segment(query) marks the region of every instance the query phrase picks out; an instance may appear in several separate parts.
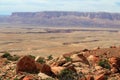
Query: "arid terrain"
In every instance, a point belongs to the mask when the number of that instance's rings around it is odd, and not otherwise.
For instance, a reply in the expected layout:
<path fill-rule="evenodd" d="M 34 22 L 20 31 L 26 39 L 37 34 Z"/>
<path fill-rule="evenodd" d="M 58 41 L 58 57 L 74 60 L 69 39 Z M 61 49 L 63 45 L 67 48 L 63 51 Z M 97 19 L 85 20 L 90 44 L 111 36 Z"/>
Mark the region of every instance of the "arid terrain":
<path fill-rule="evenodd" d="M 23 25 L 25 26 L 7 25 L 1 24 L 0 27 L 0 50 L 1 54 L 5 51 L 9 52 L 12 54 L 16 54 L 20 55 L 27 54 L 37 55 L 46 56 L 50 55 L 50 54 L 54 56 L 58 56 L 60 55 L 68 52 L 79 51 L 86 48 L 89 49 L 93 49 L 98 47 L 107 48 L 107 47 L 115 45 L 116 46 L 120 46 L 120 36 L 119 38 L 120 33 L 120 29 L 118 28 L 113 28 L 115 29 L 109 28 L 76 28 L 72 27 L 66 28 L 57 28 L 49 27 L 29 26 L 30 27 Z"/>

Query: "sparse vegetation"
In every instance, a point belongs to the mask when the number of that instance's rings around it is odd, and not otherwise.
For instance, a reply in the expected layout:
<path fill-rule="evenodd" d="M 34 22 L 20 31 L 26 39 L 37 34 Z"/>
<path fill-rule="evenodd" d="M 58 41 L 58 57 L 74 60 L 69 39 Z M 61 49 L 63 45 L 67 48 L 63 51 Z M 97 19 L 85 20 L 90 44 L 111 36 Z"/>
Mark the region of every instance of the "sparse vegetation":
<path fill-rule="evenodd" d="M 35 59 L 35 56 L 31 55 L 29 55 L 31 58 Z"/>
<path fill-rule="evenodd" d="M 110 64 L 109 66 L 108 60 L 104 59 L 100 60 L 101 61 L 97 64 L 100 66 L 107 69 L 110 69 Z"/>
<path fill-rule="evenodd" d="M 78 76 L 76 72 L 75 74 L 75 72 L 71 70 L 65 69 L 66 70 L 62 70 L 60 74 L 59 76 L 58 74 L 58 79 L 61 80 L 77 80 Z"/>
<path fill-rule="evenodd" d="M 47 60 L 52 60 L 53 58 L 52 54 L 51 56 L 50 54 L 47 58 L 49 59 Z"/>
<path fill-rule="evenodd" d="M 15 80 L 20 80 L 17 78 L 17 77 L 13 79 Z"/>
<path fill-rule="evenodd" d="M 69 62 L 73 60 L 69 57 L 65 57 L 65 59 L 68 63 Z"/>
<path fill-rule="evenodd" d="M 5 58 L 11 57 L 11 54 L 8 52 L 4 52 L 4 54 L 0 57 Z"/>
<path fill-rule="evenodd" d="M 17 61 L 20 57 L 16 55 L 12 56 L 7 57 L 7 59 L 13 61 Z"/>
<path fill-rule="evenodd" d="M 41 63 L 41 64 L 45 63 L 45 59 L 43 58 L 39 58 L 37 62 Z"/>
<path fill-rule="evenodd" d="M 13 55 L 13 56 L 8 52 L 6 52 L 0 57 L 4 58 L 8 58 L 6 59 L 13 61 L 17 61 L 20 57 L 16 55 Z"/>

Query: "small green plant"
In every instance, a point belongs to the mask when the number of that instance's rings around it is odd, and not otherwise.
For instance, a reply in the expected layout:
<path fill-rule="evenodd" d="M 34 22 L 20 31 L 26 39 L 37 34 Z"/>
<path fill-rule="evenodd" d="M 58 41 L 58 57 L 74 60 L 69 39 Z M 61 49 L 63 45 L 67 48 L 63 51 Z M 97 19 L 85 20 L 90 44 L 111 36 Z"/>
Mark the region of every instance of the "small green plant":
<path fill-rule="evenodd" d="M 31 58 L 35 59 L 35 56 L 31 55 L 29 55 Z"/>
<path fill-rule="evenodd" d="M 7 57 L 7 59 L 13 61 L 17 61 L 20 57 L 16 55 L 12 56 Z"/>
<path fill-rule="evenodd" d="M 108 62 L 109 61 L 105 59 L 101 59 L 103 60 L 99 60 L 101 61 L 97 64 L 100 66 L 104 68 L 109 69 L 111 68 Z"/>
<path fill-rule="evenodd" d="M 65 57 L 65 59 L 68 63 L 69 62 L 73 60 L 69 57 Z"/>
<path fill-rule="evenodd" d="M 75 72 L 71 70 L 65 69 L 66 70 L 62 70 L 60 74 L 58 76 L 58 80 L 77 80 L 78 74 L 77 76 L 77 72 L 76 74 Z"/>
<path fill-rule="evenodd" d="M 37 62 L 41 63 L 41 64 L 45 63 L 45 59 L 43 58 L 39 58 Z"/>
<path fill-rule="evenodd" d="M 4 54 L 0 57 L 4 58 L 8 58 L 6 59 L 13 61 L 17 61 L 20 57 L 16 55 L 12 56 L 9 52 L 4 52 Z"/>
<path fill-rule="evenodd" d="M 5 58 L 11 57 L 10 53 L 8 52 L 4 52 L 4 54 L 0 57 Z"/>
<path fill-rule="evenodd" d="M 20 80 L 17 78 L 17 77 L 13 79 L 15 80 Z"/>
<path fill-rule="evenodd" d="M 48 58 L 48 60 L 52 60 L 53 59 L 52 55 L 50 55 L 46 58 Z"/>

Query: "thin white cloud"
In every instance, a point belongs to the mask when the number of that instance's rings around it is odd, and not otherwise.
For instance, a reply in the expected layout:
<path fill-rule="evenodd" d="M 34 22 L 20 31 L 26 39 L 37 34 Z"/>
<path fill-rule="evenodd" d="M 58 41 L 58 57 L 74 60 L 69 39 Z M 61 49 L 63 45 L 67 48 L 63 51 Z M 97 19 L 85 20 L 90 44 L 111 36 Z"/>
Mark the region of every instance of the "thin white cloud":
<path fill-rule="evenodd" d="M 0 14 L 5 13 L 7 14 L 13 12 L 24 11 L 28 12 L 26 11 L 48 11 L 53 10 L 51 11 L 55 10 L 54 11 L 56 10 L 59 11 L 63 10 L 61 11 L 89 11 L 87 12 L 94 11 L 103 11 L 116 12 L 120 12 L 119 9 L 120 11 L 120 2 L 119 4 L 118 0 L 0 0 L 0 12 L 1 12 Z"/>

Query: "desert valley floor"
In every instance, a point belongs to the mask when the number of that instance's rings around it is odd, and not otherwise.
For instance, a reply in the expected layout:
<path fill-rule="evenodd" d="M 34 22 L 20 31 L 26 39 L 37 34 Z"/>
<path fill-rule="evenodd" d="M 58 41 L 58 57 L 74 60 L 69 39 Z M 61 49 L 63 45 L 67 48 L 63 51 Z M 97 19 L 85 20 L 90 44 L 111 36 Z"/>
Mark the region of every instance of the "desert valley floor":
<path fill-rule="evenodd" d="M 86 48 L 91 49 L 95 48 L 99 46 L 100 47 L 108 47 L 112 45 L 119 46 L 120 46 L 120 29 L 104 28 L 72 28 L 74 27 L 68 28 L 55 28 L 49 27 L 51 28 L 29 27 L 19 27 L 21 26 L 13 27 L 5 26 L 4 28 L 2 24 L 0 27 L 0 51 L 1 55 L 4 51 L 7 51 L 11 53 L 12 54 L 17 54 L 21 55 L 26 54 L 32 54 L 36 55 L 47 56 L 51 54 L 55 56 L 59 56 L 61 54 L 70 52 L 74 51 L 78 51 Z"/>

